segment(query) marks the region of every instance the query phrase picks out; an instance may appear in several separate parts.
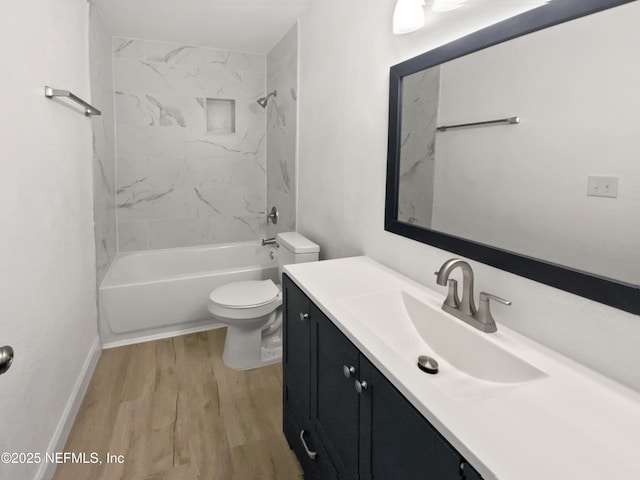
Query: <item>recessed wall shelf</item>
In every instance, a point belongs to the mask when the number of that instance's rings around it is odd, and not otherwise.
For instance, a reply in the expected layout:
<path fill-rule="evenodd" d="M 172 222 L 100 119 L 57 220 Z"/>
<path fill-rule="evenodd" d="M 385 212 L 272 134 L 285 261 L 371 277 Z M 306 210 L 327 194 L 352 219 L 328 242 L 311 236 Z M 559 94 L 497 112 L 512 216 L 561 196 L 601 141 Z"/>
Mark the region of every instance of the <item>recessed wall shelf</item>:
<path fill-rule="evenodd" d="M 206 98 L 206 130 L 208 133 L 221 134 L 232 134 L 236 132 L 236 103 L 234 99 Z"/>

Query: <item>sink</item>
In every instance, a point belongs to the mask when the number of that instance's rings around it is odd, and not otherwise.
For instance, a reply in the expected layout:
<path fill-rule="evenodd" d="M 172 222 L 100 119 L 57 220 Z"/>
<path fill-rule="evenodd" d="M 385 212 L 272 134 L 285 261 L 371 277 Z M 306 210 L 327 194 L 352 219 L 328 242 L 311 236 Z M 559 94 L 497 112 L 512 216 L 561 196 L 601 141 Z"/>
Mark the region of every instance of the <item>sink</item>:
<path fill-rule="evenodd" d="M 436 376 L 460 373 L 477 380 L 502 384 L 520 384 L 546 377 L 545 373 L 524 359 L 506 349 L 507 344 L 517 352 L 517 342 L 513 342 L 499 330 L 495 333 L 484 333 L 441 310 L 439 303 L 420 300 L 404 291 L 398 290 L 342 299 L 341 303 L 374 334 L 394 349 L 400 349 L 411 353 L 421 352 L 434 358 L 440 363 L 440 373 Z"/>

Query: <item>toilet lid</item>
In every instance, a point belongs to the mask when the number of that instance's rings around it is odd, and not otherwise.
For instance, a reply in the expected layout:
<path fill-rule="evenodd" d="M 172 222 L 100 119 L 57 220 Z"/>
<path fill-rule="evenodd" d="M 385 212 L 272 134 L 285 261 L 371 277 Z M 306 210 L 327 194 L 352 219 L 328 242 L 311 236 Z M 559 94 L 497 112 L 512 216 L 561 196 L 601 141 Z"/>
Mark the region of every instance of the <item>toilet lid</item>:
<path fill-rule="evenodd" d="M 230 308 L 251 308 L 267 304 L 278 298 L 279 290 L 272 280 L 265 280 L 263 281 L 243 281 L 230 283 L 217 288 L 210 294 L 210 300 L 218 305 Z"/>

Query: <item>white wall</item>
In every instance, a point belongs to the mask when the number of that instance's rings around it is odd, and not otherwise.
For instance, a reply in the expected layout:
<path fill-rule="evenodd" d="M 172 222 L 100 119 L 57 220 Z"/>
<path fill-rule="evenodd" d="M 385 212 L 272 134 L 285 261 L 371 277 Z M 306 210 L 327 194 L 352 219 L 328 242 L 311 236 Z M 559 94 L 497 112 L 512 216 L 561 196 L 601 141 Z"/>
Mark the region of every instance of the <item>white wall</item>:
<path fill-rule="evenodd" d="M 299 166 L 298 230 L 320 244 L 323 259 L 365 254 L 437 290 L 433 272 L 453 254 L 383 231 L 386 165 L 389 67 L 496 20 L 495 15 L 472 23 L 463 21 L 445 24 L 432 17 L 426 28 L 414 34 L 394 37 L 391 33 L 391 21 L 395 0 L 386 0 L 377 2 L 327 0 L 313 4 L 300 23 Z M 477 291 L 485 290 L 513 300 L 513 307 L 495 306 L 494 314 L 498 322 L 507 325 L 636 389 L 640 389 L 640 371 L 636 368 L 637 346 L 640 342 L 640 318 L 471 261 L 476 273 Z M 637 2 L 620 8 L 624 16 L 624 9 L 638 8 Z"/>
<path fill-rule="evenodd" d="M 44 85 L 70 90 L 82 98 L 89 98 L 88 59 L 88 5 L 85 0 L 35 0 L 30 2 L 3 2 L 0 18 L 0 49 L 3 65 L 0 128 L 0 316 L 0 344 L 11 344 L 15 350 L 15 361 L 10 370 L 0 377 L 0 452 L 45 452 L 51 448 L 63 448 L 56 440 L 67 436 L 58 421 L 67 415 L 88 357 L 97 347 L 95 254 L 93 229 L 91 121 L 84 116 L 83 111 L 64 102 L 44 98 Z M 0 465 L 0 478 L 20 480 L 34 478 L 40 465 Z"/>

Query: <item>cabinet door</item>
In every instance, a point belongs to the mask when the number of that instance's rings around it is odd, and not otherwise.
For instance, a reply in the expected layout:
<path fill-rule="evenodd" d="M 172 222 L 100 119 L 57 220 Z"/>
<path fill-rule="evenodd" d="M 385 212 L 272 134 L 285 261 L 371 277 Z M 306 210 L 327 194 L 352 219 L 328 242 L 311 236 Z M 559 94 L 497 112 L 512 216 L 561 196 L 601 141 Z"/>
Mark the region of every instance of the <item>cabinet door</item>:
<path fill-rule="evenodd" d="M 360 463 L 361 479 L 392 480 L 432 479 L 437 480 L 460 480 L 460 457 L 439 435 L 436 431 L 424 418 L 362 354 L 360 360 L 361 381 L 366 381 L 368 387 L 361 395 L 360 422 L 361 434 Z"/>
<path fill-rule="evenodd" d="M 303 422 L 310 417 L 310 370 L 311 366 L 310 337 L 310 302 L 304 293 L 287 277 L 283 274 L 283 302 L 284 306 L 283 317 L 283 387 L 284 403 L 290 404 L 299 421 Z"/>
<path fill-rule="evenodd" d="M 310 406 L 311 402 L 311 366 L 315 353 L 314 346 L 316 342 L 311 342 L 314 320 L 310 308 L 311 303 L 304 293 L 287 277 L 283 274 L 283 302 L 284 306 L 283 317 L 283 430 L 288 443 L 295 453 L 304 471 L 305 480 L 334 480 L 338 478 L 332 463 L 324 450 L 312 425 Z"/>
<path fill-rule="evenodd" d="M 358 479 L 358 427 L 359 417 L 358 412 L 359 398 L 354 386 L 354 381 L 357 377 L 359 352 L 350 342 L 317 307 L 312 306 L 315 330 L 314 334 L 316 343 L 315 384 L 312 388 L 314 401 L 312 407 L 315 429 L 323 445 L 332 461 L 340 478 L 345 480 Z"/>

